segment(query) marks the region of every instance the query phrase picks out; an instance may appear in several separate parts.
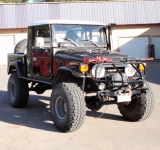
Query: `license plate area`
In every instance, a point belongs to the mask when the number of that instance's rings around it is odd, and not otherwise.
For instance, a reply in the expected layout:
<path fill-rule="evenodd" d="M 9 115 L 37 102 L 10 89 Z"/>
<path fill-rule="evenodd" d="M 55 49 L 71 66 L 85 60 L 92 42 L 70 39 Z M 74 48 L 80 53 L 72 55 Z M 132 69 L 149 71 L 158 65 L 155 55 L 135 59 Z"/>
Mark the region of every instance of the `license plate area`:
<path fill-rule="evenodd" d="M 125 102 L 130 102 L 131 100 L 131 95 L 129 94 L 123 94 L 121 95 L 117 95 L 117 101 L 118 103 Z"/>

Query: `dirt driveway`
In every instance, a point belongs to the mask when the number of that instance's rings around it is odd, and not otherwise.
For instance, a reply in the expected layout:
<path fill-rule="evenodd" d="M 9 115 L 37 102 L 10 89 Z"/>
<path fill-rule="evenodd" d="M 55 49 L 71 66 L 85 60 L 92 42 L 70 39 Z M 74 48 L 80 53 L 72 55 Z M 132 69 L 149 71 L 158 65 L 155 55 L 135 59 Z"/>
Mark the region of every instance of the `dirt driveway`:
<path fill-rule="evenodd" d="M 11 107 L 7 99 L 7 84 L 8 76 L 6 72 L 6 66 L 0 66 L 0 149 L 5 150 L 22 150 L 26 149 L 31 150 L 39 149 L 46 150 L 141 150 L 139 149 L 148 150 L 158 150 L 160 147 L 160 80 L 160 60 L 155 62 L 147 62 L 147 68 L 146 79 L 152 87 L 155 98 L 155 107 L 151 117 L 144 121 L 140 122 L 129 122 L 124 119 L 120 114 L 118 110 L 116 105 L 109 105 L 107 109 L 105 114 L 100 118 L 96 119 L 95 117 L 99 116 L 105 110 L 105 106 L 98 112 L 92 112 L 87 109 L 87 115 L 84 123 L 82 127 L 77 131 L 70 133 L 62 133 L 57 130 L 51 120 L 49 109 L 49 100 L 51 91 L 48 91 L 41 95 L 37 95 L 35 92 L 30 92 L 29 102 L 26 108 L 20 109 L 15 109 Z"/>

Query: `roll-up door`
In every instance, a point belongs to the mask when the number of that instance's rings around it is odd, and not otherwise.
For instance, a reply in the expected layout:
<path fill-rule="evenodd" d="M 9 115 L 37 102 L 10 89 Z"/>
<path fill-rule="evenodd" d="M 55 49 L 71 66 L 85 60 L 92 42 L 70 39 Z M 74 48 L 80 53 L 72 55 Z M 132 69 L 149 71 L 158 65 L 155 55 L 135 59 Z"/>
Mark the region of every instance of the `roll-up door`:
<path fill-rule="evenodd" d="M 152 37 L 152 44 L 154 45 L 155 59 L 160 59 L 160 37 Z"/>
<path fill-rule="evenodd" d="M 128 37 L 129 38 L 119 38 L 119 48 L 120 52 L 128 55 L 134 58 L 148 58 L 148 37 L 136 37 L 132 38 Z"/>
<path fill-rule="evenodd" d="M 13 53 L 14 49 L 14 36 L 9 36 L 11 35 L 7 36 L 0 36 L 0 64 L 7 64 L 7 54 L 9 53 Z"/>

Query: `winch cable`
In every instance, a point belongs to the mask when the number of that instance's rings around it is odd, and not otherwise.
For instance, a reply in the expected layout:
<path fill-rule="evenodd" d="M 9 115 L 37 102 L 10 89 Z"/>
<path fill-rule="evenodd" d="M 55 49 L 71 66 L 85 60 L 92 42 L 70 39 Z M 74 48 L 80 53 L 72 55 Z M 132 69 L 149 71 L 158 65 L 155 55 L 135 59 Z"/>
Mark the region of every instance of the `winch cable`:
<path fill-rule="evenodd" d="M 102 117 L 106 111 L 108 106 L 107 104 L 105 109 L 103 113 L 102 111 L 102 114 L 99 116 L 95 117 L 96 119 Z"/>

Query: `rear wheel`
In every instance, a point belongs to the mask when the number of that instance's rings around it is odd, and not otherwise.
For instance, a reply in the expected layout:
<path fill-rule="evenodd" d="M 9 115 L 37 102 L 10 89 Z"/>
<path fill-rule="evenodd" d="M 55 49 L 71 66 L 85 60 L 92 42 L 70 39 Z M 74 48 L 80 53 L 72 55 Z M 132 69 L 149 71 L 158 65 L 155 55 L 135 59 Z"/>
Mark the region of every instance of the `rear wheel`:
<path fill-rule="evenodd" d="M 50 106 L 52 119 L 55 125 L 60 131 L 65 132 L 69 132 L 74 131 L 80 128 L 84 121 L 86 112 L 86 107 L 83 93 L 79 87 L 75 84 L 71 83 L 59 83 L 53 90 L 51 96 Z"/>
<path fill-rule="evenodd" d="M 28 101 L 29 93 L 28 87 L 28 83 L 25 80 L 18 78 L 17 73 L 13 73 L 9 78 L 8 83 L 8 99 L 10 103 L 13 106 L 11 107 L 20 108 L 25 107 Z"/>
<path fill-rule="evenodd" d="M 142 95 L 137 95 L 132 97 L 132 101 L 129 104 L 125 103 L 119 103 L 118 105 L 118 109 L 119 109 L 121 114 L 127 119 L 131 121 L 140 121 L 144 120 L 150 116 L 153 110 L 154 106 L 154 100 L 152 92 L 150 87 L 149 86 L 149 85 L 146 81 L 146 87 L 149 89 L 140 94 Z"/>

